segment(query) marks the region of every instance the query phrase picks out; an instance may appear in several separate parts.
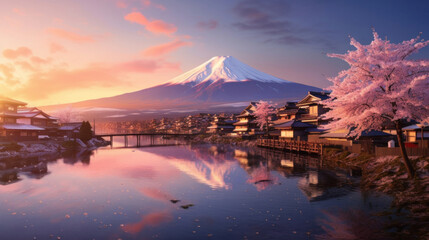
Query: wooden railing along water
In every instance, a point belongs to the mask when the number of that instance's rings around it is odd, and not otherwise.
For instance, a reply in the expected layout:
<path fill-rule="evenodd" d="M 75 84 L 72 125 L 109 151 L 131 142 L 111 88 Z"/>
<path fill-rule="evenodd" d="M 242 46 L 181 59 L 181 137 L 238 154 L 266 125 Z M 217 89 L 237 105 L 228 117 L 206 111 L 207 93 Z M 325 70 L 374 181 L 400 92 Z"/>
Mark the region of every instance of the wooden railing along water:
<path fill-rule="evenodd" d="M 169 145 L 164 143 L 158 145 L 155 141 L 156 137 L 167 138 L 173 137 L 174 138 L 180 137 L 187 138 L 194 136 L 195 136 L 195 134 L 175 133 L 119 133 L 117 134 L 96 134 L 95 137 L 110 138 L 110 145 L 113 146 L 113 138 L 116 137 L 123 137 L 124 139 L 124 145 L 125 147 L 129 147 L 129 137 L 135 137 L 136 141 L 136 143 L 133 147 L 139 147 L 143 146 L 142 139 L 140 139 L 144 136 L 149 136 L 150 138 L 150 142 L 148 146 L 155 146 L 159 145 L 164 146 Z"/>
<path fill-rule="evenodd" d="M 258 139 L 257 142 L 257 146 L 282 150 L 292 151 L 299 152 L 306 152 L 306 153 L 322 155 L 323 151 L 323 144 L 319 143 L 304 141 L 287 140 L 267 139 Z"/>

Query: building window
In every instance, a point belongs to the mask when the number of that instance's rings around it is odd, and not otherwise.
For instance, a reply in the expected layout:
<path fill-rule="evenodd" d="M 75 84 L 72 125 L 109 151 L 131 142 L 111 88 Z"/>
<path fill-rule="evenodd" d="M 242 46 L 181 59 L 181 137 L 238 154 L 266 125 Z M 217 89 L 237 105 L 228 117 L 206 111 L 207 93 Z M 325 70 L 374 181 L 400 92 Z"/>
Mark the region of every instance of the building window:
<path fill-rule="evenodd" d="M 316 115 L 317 117 L 318 113 L 318 106 L 317 105 L 315 106 L 310 106 L 309 111 L 310 115 Z"/>
<path fill-rule="evenodd" d="M 27 132 L 25 131 L 21 131 L 20 134 L 21 137 L 28 136 Z"/>
<path fill-rule="evenodd" d="M 281 133 L 281 137 L 288 138 L 292 138 L 294 137 L 293 132 L 293 130 L 282 130 Z"/>
<path fill-rule="evenodd" d="M 411 142 L 416 142 L 416 132 L 414 131 L 409 131 L 408 134 L 408 141 Z"/>

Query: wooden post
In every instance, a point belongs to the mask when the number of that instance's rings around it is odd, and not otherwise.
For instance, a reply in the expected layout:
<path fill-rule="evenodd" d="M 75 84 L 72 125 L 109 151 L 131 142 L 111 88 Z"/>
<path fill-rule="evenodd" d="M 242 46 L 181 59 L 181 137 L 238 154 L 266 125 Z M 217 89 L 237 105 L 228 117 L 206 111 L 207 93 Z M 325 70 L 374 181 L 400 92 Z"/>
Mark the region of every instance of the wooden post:
<path fill-rule="evenodd" d="M 110 135 L 110 143 L 112 149 L 113 146 L 113 135 Z"/>

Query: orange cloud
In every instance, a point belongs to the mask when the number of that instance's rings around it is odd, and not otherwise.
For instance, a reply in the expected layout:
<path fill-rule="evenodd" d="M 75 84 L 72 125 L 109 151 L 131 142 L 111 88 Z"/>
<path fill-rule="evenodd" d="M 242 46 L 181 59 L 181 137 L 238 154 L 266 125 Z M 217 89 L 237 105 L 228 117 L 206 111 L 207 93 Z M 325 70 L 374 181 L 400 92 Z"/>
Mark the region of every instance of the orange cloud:
<path fill-rule="evenodd" d="M 29 48 L 25 47 L 19 47 L 19 48 L 15 50 L 11 49 L 7 49 L 3 51 L 3 56 L 8 59 L 15 59 L 19 57 L 28 57 L 32 55 L 32 51 Z"/>
<path fill-rule="evenodd" d="M 14 64 L 19 66 L 23 69 L 29 71 L 36 71 L 36 70 L 31 64 L 26 61 L 18 61 L 14 62 Z"/>
<path fill-rule="evenodd" d="M 147 56 L 151 56 L 151 57 L 155 56 L 159 56 L 164 55 L 171 52 L 176 50 L 181 47 L 187 46 L 191 46 L 192 44 L 192 42 L 183 41 L 178 39 L 175 40 L 167 43 L 166 43 L 150 47 L 145 50 L 144 49 L 143 55 Z"/>
<path fill-rule="evenodd" d="M 165 222 L 169 222 L 169 221 L 173 220 L 173 218 L 171 214 L 167 212 L 156 212 L 148 214 L 142 217 L 142 220 L 136 223 L 132 223 L 126 224 L 120 228 L 126 232 L 132 234 L 136 234 L 140 232 L 145 228 L 149 226 L 157 226 Z"/>
<path fill-rule="evenodd" d="M 79 43 L 90 43 L 95 41 L 94 37 L 92 36 L 87 35 L 83 35 L 73 32 L 67 31 L 63 29 L 55 28 L 51 28 L 47 30 L 48 33 L 56 37 L 57 37 L 68 40 L 72 42 Z"/>
<path fill-rule="evenodd" d="M 29 70 L 33 70 L 26 81 L 20 87 L 15 89 L 13 93 L 16 95 L 22 96 L 29 100 L 40 100 L 48 97 L 52 94 L 56 94 L 70 90 L 78 90 L 84 88 L 98 87 L 111 88 L 119 85 L 130 84 L 125 76 L 130 73 L 152 73 L 160 69 L 167 69 L 180 70 L 179 63 L 172 63 L 161 60 L 136 60 L 127 62 L 112 64 L 92 64 L 84 68 L 71 70 L 66 68 L 52 68 L 46 71 L 35 69 L 29 64 L 25 62 L 19 62 L 20 66 Z"/>
<path fill-rule="evenodd" d="M 49 59 L 45 59 L 35 56 L 34 56 L 30 59 L 33 63 L 38 64 L 46 64 L 50 62 L 50 60 Z"/>
<path fill-rule="evenodd" d="M 162 34 L 169 35 L 174 33 L 177 31 L 177 27 L 173 24 L 167 23 L 161 20 L 157 20 L 149 21 L 144 15 L 139 12 L 133 12 L 128 14 L 123 18 L 126 20 L 130 22 L 139 24 L 143 26 L 145 26 L 146 30 L 155 34 Z"/>
<path fill-rule="evenodd" d="M 4 84 L 7 86 L 14 85 L 18 83 L 20 83 L 15 79 L 14 74 L 15 70 L 12 65 L 10 65 L 0 64 L 0 84 Z"/>
<path fill-rule="evenodd" d="M 56 43 L 51 43 L 49 47 L 51 53 L 64 52 L 68 51 L 63 46 Z"/>

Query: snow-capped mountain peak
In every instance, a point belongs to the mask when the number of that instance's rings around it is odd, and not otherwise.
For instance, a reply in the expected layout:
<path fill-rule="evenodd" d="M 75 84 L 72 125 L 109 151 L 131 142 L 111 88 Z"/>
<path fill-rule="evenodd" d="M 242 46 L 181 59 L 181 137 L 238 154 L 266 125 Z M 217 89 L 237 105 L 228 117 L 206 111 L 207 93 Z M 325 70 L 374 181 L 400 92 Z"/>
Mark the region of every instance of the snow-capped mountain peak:
<path fill-rule="evenodd" d="M 206 81 L 215 82 L 221 80 L 225 82 L 241 82 L 251 80 L 266 82 L 286 83 L 289 82 L 265 73 L 264 73 L 253 68 L 248 65 L 243 63 L 231 56 L 216 56 L 197 67 L 171 80 L 166 84 L 189 84 L 196 85 Z"/>

